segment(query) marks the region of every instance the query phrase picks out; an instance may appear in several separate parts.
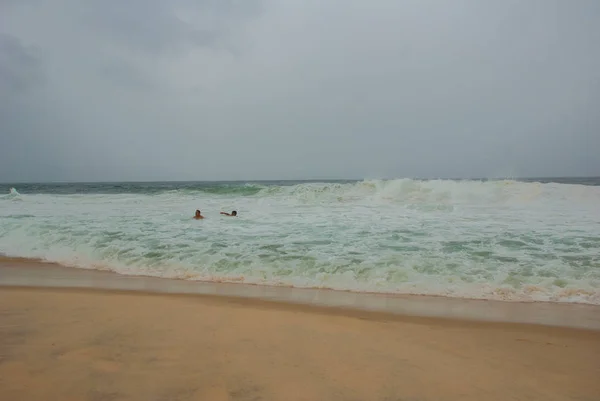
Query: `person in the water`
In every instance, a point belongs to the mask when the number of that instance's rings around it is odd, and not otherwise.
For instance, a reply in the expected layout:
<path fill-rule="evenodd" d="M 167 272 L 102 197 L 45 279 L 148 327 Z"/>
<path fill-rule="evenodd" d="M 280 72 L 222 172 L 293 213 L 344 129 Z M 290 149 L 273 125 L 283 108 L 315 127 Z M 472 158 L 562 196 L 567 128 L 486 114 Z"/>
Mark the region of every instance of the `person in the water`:
<path fill-rule="evenodd" d="M 205 217 L 201 215 L 201 211 L 200 210 L 196 210 L 195 214 L 194 219 L 202 219 Z"/>
<path fill-rule="evenodd" d="M 235 210 L 230 213 L 222 212 L 220 212 L 220 214 L 228 216 L 235 217 L 237 216 L 237 210 L 236 212 Z"/>

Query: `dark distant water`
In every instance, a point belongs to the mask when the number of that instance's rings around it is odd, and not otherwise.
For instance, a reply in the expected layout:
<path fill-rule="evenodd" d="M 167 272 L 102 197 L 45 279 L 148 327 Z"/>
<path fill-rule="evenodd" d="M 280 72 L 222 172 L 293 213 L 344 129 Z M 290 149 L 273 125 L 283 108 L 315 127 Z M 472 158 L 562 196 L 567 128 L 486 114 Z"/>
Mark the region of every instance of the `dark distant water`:
<path fill-rule="evenodd" d="M 256 187 L 277 186 L 291 186 L 312 183 L 356 183 L 362 180 L 292 180 L 266 181 L 259 180 L 255 181 L 199 181 L 177 182 L 170 181 L 166 182 L 105 182 L 83 183 L 0 183 L 0 193 L 8 193 L 11 188 L 17 188 L 19 193 L 25 194 L 30 193 L 63 194 L 107 194 L 130 193 L 153 194 L 176 190 L 203 191 L 209 193 L 221 193 L 234 192 L 241 187 L 256 185 Z M 515 181 L 525 182 L 554 183 L 579 185 L 600 186 L 600 177 L 564 177 L 560 178 L 522 178 Z M 452 181 L 501 181 L 499 180 L 475 179 L 453 179 Z M 252 190 L 248 189 L 245 193 L 252 194 Z"/>
<path fill-rule="evenodd" d="M 391 180 L 299 181 L 14 184 L 0 184 L 0 254 L 51 261 L 80 268 L 103 269 L 130 275 L 142 275 L 193 280 L 234 282 L 404 294 L 429 294 L 455 297 L 531 301 L 578 302 L 600 304 L 600 178 L 535 178 L 518 180 Z M 207 217 L 200 222 L 191 218 L 197 208 Z M 239 211 L 238 218 L 223 217 L 219 211 Z"/>

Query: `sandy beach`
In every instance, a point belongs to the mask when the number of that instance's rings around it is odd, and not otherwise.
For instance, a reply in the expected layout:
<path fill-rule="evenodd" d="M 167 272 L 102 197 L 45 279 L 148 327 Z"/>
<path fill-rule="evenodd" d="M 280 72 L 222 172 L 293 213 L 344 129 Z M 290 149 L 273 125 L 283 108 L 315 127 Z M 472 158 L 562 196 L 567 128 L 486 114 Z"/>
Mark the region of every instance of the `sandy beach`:
<path fill-rule="evenodd" d="M 234 1 L 98 1 L 0 0 L 0 401 L 600 401 L 600 0 L 578 1 Z"/>
<path fill-rule="evenodd" d="M 195 294 L 173 294 L 86 288 L 13 287 L 0 285 L 0 393 L 5 400 L 383 400 L 597 400 L 600 394 L 600 331 L 579 328 L 414 316 L 364 310 L 298 304 L 249 298 Z"/>

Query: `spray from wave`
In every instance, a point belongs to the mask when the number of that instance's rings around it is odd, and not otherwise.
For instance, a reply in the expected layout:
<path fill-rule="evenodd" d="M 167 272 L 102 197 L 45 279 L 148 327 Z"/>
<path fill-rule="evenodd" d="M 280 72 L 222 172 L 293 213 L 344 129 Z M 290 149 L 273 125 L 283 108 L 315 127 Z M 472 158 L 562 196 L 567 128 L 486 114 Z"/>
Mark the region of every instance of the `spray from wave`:
<path fill-rule="evenodd" d="M 289 186 L 276 186 L 266 187 L 251 195 L 262 197 L 282 197 L 304 203 L 343 202 L 384 202 L 414 205 L 422 204 L 453 205 L 467 204 L 496 205 L 514 202 L 530 203 L 538 201 L 561 202 L 565 201 L 582 202 L 591 202 L 600 201 L 600 188 L 593 186 L 555 184 L 527 183 L 516 181 L 477 181 L 425 180 L 399 179 L 397 180 L 372 180 L 353 183 L 312 183 Z"/>
<path fill-rule="evenodd" d="M 0 197 L 0 199 L 7 200 L 22 200 L 21 194 L 13 187 L 11 187 L 8 194 Z"/>
<path fill-rule="evenodd" d="M 203 194 L 227 197 L 235 196 L 257 198 L 281 198 L 304 203 L 379 201 L 416 204 L 418 203 L 455 204 L 467 203 L 498 204 L 509 202 L 531 202 L 541 197 L 551 200 L 570 199 L 575 201 L 600 200 L 600 190 L 595 186 L 532 183 L 508 180 L 493 181 L 455 180 L 427 180 L 398 179 L 394 180 L 368 180 L 356 182 L 326 183 L 302 183 L 291 185 L 245 184 L 227 184 L 209 185 L 172 190 L 167 192 L 158 192 L 157 194 L 203 195 Z"/>

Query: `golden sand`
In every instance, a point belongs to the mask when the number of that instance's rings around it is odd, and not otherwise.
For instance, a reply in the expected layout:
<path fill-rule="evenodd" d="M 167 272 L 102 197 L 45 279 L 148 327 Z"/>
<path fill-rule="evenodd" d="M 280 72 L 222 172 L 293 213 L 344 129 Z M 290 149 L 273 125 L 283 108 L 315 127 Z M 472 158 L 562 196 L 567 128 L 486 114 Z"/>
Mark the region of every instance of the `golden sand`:
<path fill-rule="evenodd" d="M 563 400 L 596 401 L 600 399 L 600 331 L 524 324 L 479 322 L 434 318 L 405 317 L 390 314 L 216 296 L 159 294 L 103 290 L 0 287 L 0 400 L 91 400 L 95 401 L 140 400 L 282 400 L 382 400 L 477 400 Z"/>

